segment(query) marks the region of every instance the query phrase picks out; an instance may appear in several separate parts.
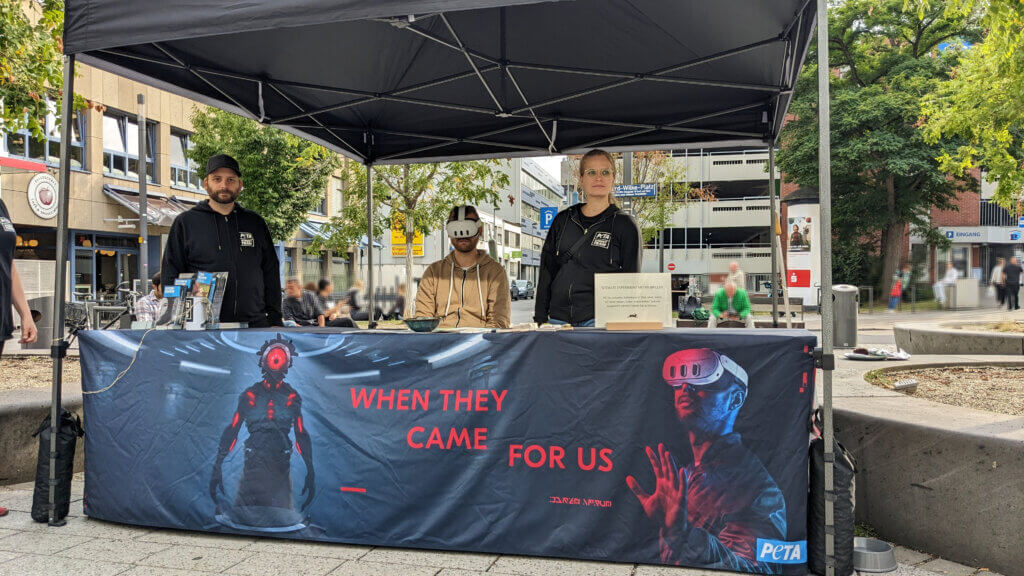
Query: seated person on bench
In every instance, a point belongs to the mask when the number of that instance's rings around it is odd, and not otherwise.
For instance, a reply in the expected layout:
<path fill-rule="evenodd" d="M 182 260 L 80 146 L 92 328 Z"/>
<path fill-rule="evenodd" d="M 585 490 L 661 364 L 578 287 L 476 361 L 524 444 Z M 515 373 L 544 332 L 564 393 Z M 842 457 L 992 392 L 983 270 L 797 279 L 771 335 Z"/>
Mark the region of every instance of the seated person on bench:
<path fill-rule="evenodd" d="M 753 316 L 749 299 L 745 290 L 736 286 L 733 282 L 727 281 L 724 285 L 715 295 L 711 309 L 711 315 L 708 320 L 708 328 L 715 328 L 721 321 L 736 321 L 744 323 L 747 328 L 755 328 Z"/>

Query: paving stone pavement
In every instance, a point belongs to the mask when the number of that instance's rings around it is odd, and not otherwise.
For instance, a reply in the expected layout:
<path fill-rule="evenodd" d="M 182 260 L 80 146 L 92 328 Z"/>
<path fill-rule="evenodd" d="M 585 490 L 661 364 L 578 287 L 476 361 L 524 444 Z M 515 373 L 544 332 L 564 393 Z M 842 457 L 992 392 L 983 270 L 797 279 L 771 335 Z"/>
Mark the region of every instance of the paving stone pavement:
<path fill-rule="evenodd" d="M 130 526 L 90 519 L 81 513 L 82 479 L 79 474 L 73 484 L 73 501 L 67 526 L 55 529 L 30 520 L 31 484 L 0 486 L 0 505 L 11 510 L 8 516 L 0 518 L 0 576 L 280 576 L 469 576 L 492 575 L 552 576 L 717 576 L 726 572 L 654 566 L 501 555 L 443 552 L 330 544 L 228 536 Z M 901 564 L 893 576 L 996 576 L 1000 575 L 938 559 L 926 554 L 898 547 L 897 557 Z"/>

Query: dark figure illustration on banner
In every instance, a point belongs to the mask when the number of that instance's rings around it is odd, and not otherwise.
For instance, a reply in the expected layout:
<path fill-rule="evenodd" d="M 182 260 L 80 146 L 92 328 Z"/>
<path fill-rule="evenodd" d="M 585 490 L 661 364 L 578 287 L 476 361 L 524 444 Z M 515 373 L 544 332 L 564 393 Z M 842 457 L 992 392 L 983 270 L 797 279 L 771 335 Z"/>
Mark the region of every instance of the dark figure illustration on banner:
<path fill-rule="evenodd" d="M 638 499 L 646 515 L 659 529 L 660 558 L 665 564 L 695 566 L 758 573 L 777 573 L 778 564 L 802 562 L 799 543 L 786 549 L 786 506 L 782 492 L 757 457 L 745 448 L 733 426 L 748 394 L 747 372 L 729 357 L 707 348 L 679 350 L 664 360 L 662 377 L 674 390 L 674 407 L 677 418 L 686 428 L 693 457 L 692 463 L 681 469 L 662 443 L 655 449 L 645 447 L 656 480 L 653 491 L 648 493 L 634 476 L 627 476 L 626 482 Z"/>
<path fill-rule="evenodd" d="M 310 506 L 315 494 L 315 479 L 310 435 L 303 424 L 301 395 L 284 379 L 297 354 L 293 344 L 279 335 L 266 342 L 258 353 L 263 380 L 250 386 L 239 395 L 237 408 L 222 435 L 210 483 L 210 496 L 217 505 L 217 521 L 228 526 L 250 531 L 285 532 L 300 530 L 306 527 L 303 511 Z M 225 458 L 235 449 L 243 423 L 250 434 L 243 444 L 244 458 L 243 468 L 234 502 L 222 511 L 219 494 L 225 494 L 222 467 Z M 290 468 L 293 450 L 303 459 L 306 469 L 303 493 L 306 497 L 299 511 L 294 509 Z M 294 430 L 294 442 L 289 436 Z"/>

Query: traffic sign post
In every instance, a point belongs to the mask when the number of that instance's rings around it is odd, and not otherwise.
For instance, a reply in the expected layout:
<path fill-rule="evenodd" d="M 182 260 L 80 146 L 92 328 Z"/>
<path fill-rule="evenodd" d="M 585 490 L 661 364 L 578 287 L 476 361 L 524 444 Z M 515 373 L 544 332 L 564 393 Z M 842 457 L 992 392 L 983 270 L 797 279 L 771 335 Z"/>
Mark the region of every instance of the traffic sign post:
<path fill-rule="evenodd" d="M 653 183 L 647 183 L 643 184 L 632 184 L 616 185 L 614 188 L 614 193 L 616 197 L 623 198 L 646 197 L 653 197 L 657 196 L 657 184 Z"/>
<path fill-rule="evenodd" d="M 669 264 L 668 262 L 667 269 L 670 271 L 674 271 L 676 267 L 674 263 L 670 262 Z"/>
<path fill-rule="evenodd" d="M 558 211 L 558 207 L 544 207 L 540 209 L 540 223 L 539 228 L 542 230 L 549 230 Z"/>

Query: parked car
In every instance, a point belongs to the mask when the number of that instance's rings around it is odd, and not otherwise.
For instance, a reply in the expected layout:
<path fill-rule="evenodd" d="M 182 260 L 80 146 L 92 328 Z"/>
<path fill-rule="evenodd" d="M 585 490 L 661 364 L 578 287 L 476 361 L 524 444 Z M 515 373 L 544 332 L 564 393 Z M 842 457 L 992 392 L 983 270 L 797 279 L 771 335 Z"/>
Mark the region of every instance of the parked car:
<path fill-rule="evenodd" d="M 529 299 L 533 299 L 535 296 L 535 288 L 532 281 L 524 280 L 516 280 L 512 283 L 517 286 L 519 295 L 520 298 Z"/>

